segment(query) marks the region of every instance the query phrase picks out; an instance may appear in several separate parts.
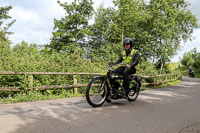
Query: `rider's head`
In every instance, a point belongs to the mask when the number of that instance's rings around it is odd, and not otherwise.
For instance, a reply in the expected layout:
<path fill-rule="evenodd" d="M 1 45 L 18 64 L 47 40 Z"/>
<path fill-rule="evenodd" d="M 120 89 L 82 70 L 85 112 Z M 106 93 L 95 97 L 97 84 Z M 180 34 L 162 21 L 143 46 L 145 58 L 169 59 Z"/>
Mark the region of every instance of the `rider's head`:
<path fill-rule="evenodd" d="M 132 48 L 133 42 L 131 38 L 125 38 L 123 42 L 123 45 L 126 51 L 127 49 L 127 51 L 130 50 Z"/>

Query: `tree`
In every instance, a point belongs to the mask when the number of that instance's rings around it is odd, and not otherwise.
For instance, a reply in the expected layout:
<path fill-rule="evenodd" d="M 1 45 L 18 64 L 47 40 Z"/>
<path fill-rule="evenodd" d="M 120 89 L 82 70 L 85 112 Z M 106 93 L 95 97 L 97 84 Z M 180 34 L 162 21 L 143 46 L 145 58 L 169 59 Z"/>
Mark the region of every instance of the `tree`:
<path fill-rule="evenodd" d="M 149 20 L 147 25 L 150 30 L 149 29 L 149 34 L 151 38 L 152 50 L 154 54 L 153 57 L 159 60 L 161 65 L 160 66 L 160 67 L 161 72 L 163 67 L 165 63 L 165 62 L 169 61 L 169 58 L 174 56 L 179 48 L 181 40 L 187 41 L 186 40 L 190 39 L 193 29 L 198 27 L 197 20 L 195 16 L 188 10 L 187 9 L 188 3 L 183 0 L 150 0 L 149 4 L 147 5 L 147 9 L 149 13 L 151 16 Z"/>
<path fill-rule="evenodd" d="M 97 17 L 101 19 L 97 19 L 102 23 L 98 23 L 98 27 L 105 27 L 106 29 L 107 30 L 103 30 L 104 35 L 103 35 L 101 40 L 105 40 L 105 44 L 103 45 L 117 44 L 121 43 L 121 47 L 120 45 L 112 45 L 115 46 L 120 46 L 121 50 L 123 49 L 122 47 L 122 43 L 124 39 L 124 38 L 129 37 L 133 39 L 134 43 L 134 48 L 139 50 L 142 54 L 142 55 L 146 55 L 143 53 L 149 53 L 149 47 L 147 47 L 148 43 L 146 43 L 148 38 L 148 32 L 144 31 L 144 27 L 146 26 L 146 19 L 149 16 L 145 9 L 145 2 L 142 0 L 114 0 L 115 8 L 112 8 L 112 10 L 106 9 L 100 9 L 105 12 L 106 11 L 112 11 L 108 13 L 103 15 L 102 14 L 103 18 L 99 16 Z M 111 21 L 105 21 L 105 19 L 109 19 Z M 107 25 L 109 26 L 104 26 Z"/>
<path fill-rule="evenodd" d="M 0 7 L 0 70 L 2 67 L 6 62 L 6 58 L 9 58 L 6 56 L 9 56 L 11 51 L 10 50 L 10 46 L 11 42 L 8 38 L 7 35 L 12 34 L 12 32 L 8 32 L 9 27 L 16 21 L 14 20 L 7 24 L 5 24 L 5 20 L 10 19 L 12 18 L 8 15 L 9 10 L 13 9 L 12 8 L 11 6 L 7 6 L 5 7 Z"/>
<path fill-rule="evenodd" d="M 114 2 L 116 9 L 116 14 L 114 14 L 113 18 L 113 22 L 114 22 L 111 27 L 112 30 L 110 30 L 112 34 L 113 37 L 110 38 L 111 42 L 115 42 L 115 39 L 117 42 L 121 41 L 121 42 L 127 37 L 131 37 L 136 43 L 136 39 L 137 35 L 142 33 L 140 29 L 140 24 L 143 22 L 146 15 L 144 8 L 144 1 L 142 0 L 115 0 Z M 134 44 L 137 45 L 137 43 Z"/>
<path fill-rule="evenodd" d="M 95 50 L 98 54 L 100 48 L 105 47 L 105 45 L 109 43 L 109 39 L 108 39 L 110 35 L 109 34 L 109 30 L 113 20 L 112 19 L 112 15 L 114 14 L 115 10 L 112 8 L 104 8 L 104 4 L 102 2 L 95 12 L 94 15 L 95 22 L 89 27 L 92 29 L 90 29 L 93 34 L 91 35 L 90 40 L 88 44 L 89 45 L 88 47 Z"/>
<path fill-rule="evenodd" d="M 185 52 L 183 56 L 183 59 L 181 60 L 181 64 L 188 68 L 190 67 L 188 66 L 192 66 L 194 62 L 194 60 L 192 56 L 192 53 L 190 52 Z"/>
<path fill-rule="evenodd" d="M 114 44 L 118 44 L 122 42 L 125 37 L 129 37 L 133 39 L 134 44 L 133 47 L 141 52 L 142 58 L 146 61 L 152 61 L 153 65 L 156 61 L 160 68 L 160 72 L 162 72 L 162 68 L 164 68 L 168 61 L 169 62 L 171 57 L 175 55 L 179 49 L 181 41 L 191 39 L 191 35 L 194 28 L 198 28 L 198 24 L 196 18 L 187 8 L 189 4 L 183 0 L 152 0 L 148 1 L 142 0 L 113 0 L 115 7 L 113 8 L 105 8 L 101 5 L 95 13 L 95 23 L 89 26 L 88 21 L 92 14 L 93 10 L 91 5 L 92 1 L 84 0 L 76 0 L 70 5 L 66 3 L 60 4 L 67 12 L 65 17 L 60 20 L 55 20 L 55 26 L 54 28 L 58 31 L 53 32 L 53 36 L 50 45 L 49 45 L 52 49 L 68 51 L 73 51 L 79 48 L 87 49 L 90 53 L 90 50 L 100 50 L 100 48 L 107 48 L 106 44 L 107 45 Z"/>
<path fill-rule="evenodd" d="M 5 7 L 0 7 L 0 40 L 7 40 L 6 34 L 7 35 L 8 34 L 12 34 L 12 32 L 8 32 L 8 30 L 12 25 L 15 21 L 16 20 L 12 20 L 10 23 L 6 24 L 5 23 L 6 27 L 3 27 L 4 21 L 8 19 L 11 19 L 11 16 L 8 15 L 9 10 L 13 9 L 12 8 L 12 6 L 7 6 Z"/>
<path fill-rule="evenodd" d="M 187 52 L 184 53 L 183 58 L 181 61 L 181 64 L 188 68 L 190 67 L 188 66 L 193 66 L 194 68 L 199 69 L 200 67 L 200 53 L 198 53 L 196 48 L 192 49 L 191 51 Z"/>
<path fill-rule="evenodd" d="M 59 52 L 59 51 L 63 50 L 62 51 L 74 52 L 76 48 L 81 48 L 85 46 L 86 42 L 87 35 L 90 34 L 88 22 L 93 13 L 93 9 L 92 4 L 94 3 L 90 0 L 76 0 L 70 4 L 66 3 L 61 3 L 59 0 L 58 2 L 64 9 L 66 12 L 65 17 L 63 17 L 59 20 L 55 19 L 54 22 L 54 28 L 55 32 L 51 33 L 53 34 L 49 47 L 52 49 L 54 49 Z"/>

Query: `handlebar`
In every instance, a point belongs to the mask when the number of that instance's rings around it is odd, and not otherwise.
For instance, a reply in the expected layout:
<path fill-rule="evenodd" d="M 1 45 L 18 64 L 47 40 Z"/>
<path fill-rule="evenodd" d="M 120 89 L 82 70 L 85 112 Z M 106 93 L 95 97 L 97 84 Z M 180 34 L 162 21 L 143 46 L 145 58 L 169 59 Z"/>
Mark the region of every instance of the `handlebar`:
<path fill-rule="evenodd" d="M 113 71 L 114 70 L 113 66 L 124 65 L 124 66 L 128 64 L 124 63 L 121 63 L 115 64 L 110 63 L 112 64 L 107 64 L 104 70 L 102 70 L 102 74 L 103 72 L 105 75 L 106 71 Z"/>
<path fill-rule="evenodd" d="M 122 63 L 114 64 L 110 63 L 112 64 L 107 64 L 105 69 L 107 69 L 109 66 L 109 69 L 112 69 L 113 66 L 124 65 L 128 65 L 126 63 Z"/>
<path fill-rule="evenodd" d="M 120 63 L 116 64 L 112 64 L 108 66 L 113 66 L 122 65 L 126 65 L 126 63 Z"/>

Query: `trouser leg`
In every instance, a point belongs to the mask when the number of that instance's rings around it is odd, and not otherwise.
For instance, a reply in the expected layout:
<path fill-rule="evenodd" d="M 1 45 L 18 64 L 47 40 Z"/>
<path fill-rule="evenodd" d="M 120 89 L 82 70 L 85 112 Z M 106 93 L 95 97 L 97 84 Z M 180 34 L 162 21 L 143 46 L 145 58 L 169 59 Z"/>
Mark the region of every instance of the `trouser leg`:
<path fill-rule="evenodd" d="M 129 75 L 131 74 L 135 74 L 136 73 L 136 69 L 135 68 L 131 68 L 127 69 L 126 67 L 119 67 L 113 71 L 119 74 L 123 75 L 123 88 L 126 90 L 130 89 L 129 88 L 129 83 L 130 85 L 128 78 Z"/>
<path fill-rule="evenodd" d="M 132 69 L 125 69 L 123 72 L 123 86 L 126 91 L 129 90 L 129 86 L 130 82 L 128 78 L 129 75 L 131 74 L 135 74 L 136 73 L 136 69 L 134 68 L 130 68 Z"/>
<path fill-rule="evenodd" d="M 125 66 L 123 66 L 116 68 L 114 71 L 114 72 L 119 74 L 122 75 L 123 75 L 123 71 L 125 70 Z M 116 83 L 114 79 L 113 82 L 111 81 L 115 87 L 116 88 L 120 87 L 119 86 L 117 83 L 117 81 Z"/>
<path fill-rule="evenodd" d="M 125 68 L 126 67 L 122 66 L 117 68 L 113 71 L 116 73 L 123 75 L 123 73 L 125 69 Z"/>

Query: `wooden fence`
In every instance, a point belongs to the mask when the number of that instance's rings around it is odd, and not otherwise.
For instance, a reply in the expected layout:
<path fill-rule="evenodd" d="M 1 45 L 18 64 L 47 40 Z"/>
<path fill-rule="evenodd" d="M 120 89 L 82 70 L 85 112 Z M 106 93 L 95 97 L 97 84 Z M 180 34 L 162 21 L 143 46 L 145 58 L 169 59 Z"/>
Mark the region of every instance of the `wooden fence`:
<path fill-rule="evenodd" d="M 28 76 L 29 86 L 30 90 L 49 90 L 57 88 L 57 89 L 62 88 L 74 88 L 74 92 L 77 93 L 78 93 L 78 87 L 85 87 L 87 86 L 87 82 L 86 84 L 79 84 L 77 80 L 77 75 L 89 75 L 93 76 L 104 75 L 100 73 L 77 73 L 59 72 L 0 72 L 0 75 L 26 75 Z M 33 83 L 34 78 L 32 77 L 35 75 L 73 75 L 73 84 L 62 85 L 58 85 L 42 86 L 34 86 Z M 142 76 L 143 80 L 142 86 L 152 85 L 158 85 L 163 83 L 177 80 L 179 76 L 179 74 L 163 74 L 165 75 L 147 76 Z M 9 92 L 16 92 L 21 91 L 23 90 L 18 87 L 0 87 L 0 91 Z M 151 79 L 150 82 L 143 81 L 145 80 L 149 80 L 147 79 Z"/>

